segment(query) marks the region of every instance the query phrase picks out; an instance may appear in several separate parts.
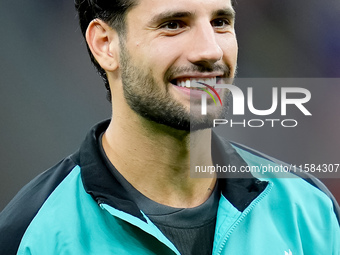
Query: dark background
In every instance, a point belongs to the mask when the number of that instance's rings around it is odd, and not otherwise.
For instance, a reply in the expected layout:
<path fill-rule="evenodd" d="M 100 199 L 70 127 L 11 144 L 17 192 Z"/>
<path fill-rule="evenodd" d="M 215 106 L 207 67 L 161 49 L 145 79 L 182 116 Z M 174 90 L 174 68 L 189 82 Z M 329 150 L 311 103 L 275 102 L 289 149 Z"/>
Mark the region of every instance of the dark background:
<path fill-rule="evenodd" d="M 72 1 L 60 0 L 19 0 L 15 1 L 0 0 L 0 114 L 1 118 L 0 133 L 0 211 L 20 189 L 20 188 L 37 175 L 76 150 L 89 129 L 100 120 L 110 117 L 110 105 L 107 101 L 104 86 L 91 64 L 81 35 Z M 237 31 L 239 43 L 239 70 L 238 77 L 279 78 L 335 78 L 340 77 L 340 2 L 336 0 L 321 1 L 317 0 L 268 0 L 246 1 L 238 0 L 237 9 Z M 287 162 L 306 163 L 316 155 L 322 158 L 327 156 L 326 163 L 339 163 L 340 139 L 339 107 L 340 83 L 326 90 L 321 84 L 312 108 L 315 112 L 319 110 L 324 114 L 316 115 L 325 117 L 315 125 L 306 127 L 302 134 L 282 135 L 280 130 L 255 130 L 246 133 L 233 129 L 230 133 L 230 139 L 243 143 Z M 340 202 L 339 179 L 323 179 Z"/>

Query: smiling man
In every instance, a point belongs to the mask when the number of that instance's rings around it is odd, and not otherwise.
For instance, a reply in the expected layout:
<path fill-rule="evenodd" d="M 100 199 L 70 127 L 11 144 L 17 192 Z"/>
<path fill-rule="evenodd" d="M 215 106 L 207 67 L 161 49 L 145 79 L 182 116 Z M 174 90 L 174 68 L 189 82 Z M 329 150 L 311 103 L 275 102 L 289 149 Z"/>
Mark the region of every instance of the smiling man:
<path fill-rule="evenodd" d="M 174 207 L 194 207 L 204 202 L 209 195 L 208 188 L 214 187 L 215 179 L 191 179 L 188 173 L 190 161 L 190 140 L 200 142 L 203 136 L 210 137 L 210 130 L 201 130 L 190 134 L 190 124 L 199 126 L 204 123 L 210 123 L 197 114 L 194 119 L 190 113 L 190 88 L 179 87 L 179 83 L 193 79 L 208 79 L 233 76 L 236 68 L 237 46 L 234 28 L 234 12 L 229 1 L 216 1 L 203 4 L 199 1 L 189 1 L 179 4 L 175 1 L 142 1 L 128 12 L 126 18 L 126 34 L 120 35 L 105 23 L 97 19 L 89 24 L 86 35 L 87 41 L 91 51 L 98 62 L 106 71 L 112 94 L 112 120 L 103 137 L 104 150 L 112 163 L 131 184 L 145 195 L 155 201 Z M 196 164 L 211 164 L 211 155 L 205 155 Z M 212 117 L 218 118 L 222 110 L 217 107 Z M 131 154 L 135 160 L 131 161 Z"/>
<path fill-rule="evenodd" d="M 223 140 L 211 131 L 212 120 L 224 116 L 225 107 L 215 105 L 208 99 L 208 115 L 200 115 L 202 91 L 188 87 L 194 82 L 214 83 L 233 78 L 236 72 L 238 48 L 234 26 L 235 12 L 230 0 L 116 0 L 89 1 L 75 0 L 82 30 L 85 37 L 91 58 L 104 80 L 112 106 L 112 119 L 98 124 L 90 132 L 77 152 L 42 174 L 23 188 L 0 215 L 0 254 L 7 254 L 175 254 L 256 254 L 267 255 L 280 254 L 340 254 L 339 242 L 340 238 L 337 216 L 337 204 L 325 187 L 312 177 L 279 179 L 258 179 L 248 173 L 236 178 L 218 179 L 214 176 L 207 178 L 190 178 L 190 165 L 207 166 L 218 164 L 238 167 L 277 161 L 259 153 Z M 228 90 L 218 92 L 227 106 Z"/>

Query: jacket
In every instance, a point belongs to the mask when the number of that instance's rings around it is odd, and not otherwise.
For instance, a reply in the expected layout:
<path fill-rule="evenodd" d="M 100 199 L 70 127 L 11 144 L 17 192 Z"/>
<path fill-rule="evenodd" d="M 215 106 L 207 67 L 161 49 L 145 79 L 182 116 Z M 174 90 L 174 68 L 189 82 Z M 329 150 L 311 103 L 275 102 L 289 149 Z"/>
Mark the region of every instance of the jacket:
<path fill-rule="evenodd" d="M 98 147 L 98 139 L 108 126 L 108 121 L 96 125 L 88 135 L 78 151 L 60 162 L 34 179 L 24 187 L 0 214 L 0 254 L 34 254 L 54 255 L 69 254 L 102 254 L 135 254 L 139 255 L 160 254 L 180 254 L 176 248 L 137 206 L 110 172 L 103 160 Z M 332 196 L 318 180 L 308 175 L 295 178 L 276 178 L 261 174 L 255 177 L 251 174 L 242 177 L 221 179 L 222 187 L 217 217 L 213 249 L 213 254 L 262 255 L 315 255 L 340 255 L 340 232 L 338 218 L 338 205 Z M 280 164 L 275 160 L 241 145 L 227 142 L 213 133 L 215 162 L 249 166 L 269 164 L 274 165 Z"/>

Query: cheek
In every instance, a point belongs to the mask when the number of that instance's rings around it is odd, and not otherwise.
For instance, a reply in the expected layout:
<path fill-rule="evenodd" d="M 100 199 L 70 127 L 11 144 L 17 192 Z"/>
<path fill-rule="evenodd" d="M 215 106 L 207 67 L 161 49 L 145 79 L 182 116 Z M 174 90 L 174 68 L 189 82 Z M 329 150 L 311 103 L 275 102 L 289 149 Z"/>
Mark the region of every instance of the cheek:
<path fill-rule="evenodd" d="M 225 38 L 221 39 L 221 40 L 219 43 L 223 52 L 224 59 L 229 65 L 234 66 L 236 65 L 238 53 L 238 45 L 237 41 L 236 36 L 232 36 Z"/>
<path fill-rule="evenodd" d="M 154 74 L 159 76 L 160 74 L 163 80 L 166 71 L 171 67 L 180 65 L 180 59 L 184 56 L 183 51 L 184 49 L 179 45 L 183 45 L 183 41 L 181 44 L 175 40 L 155 40 L 143 48 L 144 64 L 147 60 L 147 64 Z M 170 38 L 165 38 L 168 39 Z"/>
<path fill-rule="evenodd" d="M 238 53 L 238 43 L 236 37 L 234 39 L 234 46 L 233 47 L 234 51 L 234 55 L 235 61 L 237 61 Z"/>

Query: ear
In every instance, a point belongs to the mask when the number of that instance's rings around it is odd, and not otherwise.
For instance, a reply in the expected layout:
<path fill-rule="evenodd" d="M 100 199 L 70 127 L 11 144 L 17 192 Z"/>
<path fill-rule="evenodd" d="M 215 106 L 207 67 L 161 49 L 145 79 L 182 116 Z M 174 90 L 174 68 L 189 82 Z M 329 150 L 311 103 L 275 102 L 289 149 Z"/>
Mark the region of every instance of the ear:
<path fill-rule="evenodd" d="M 93 19 L 90 23 L 87 29 L 86 34 L 86 40 L 89 47 L 93 55 L 100 66 L 106 71 L 115 71 L 119 66 L 119 38 L 116 30 L 112 29 L 108 24 L 103 21 L 99 19 Z"/>

